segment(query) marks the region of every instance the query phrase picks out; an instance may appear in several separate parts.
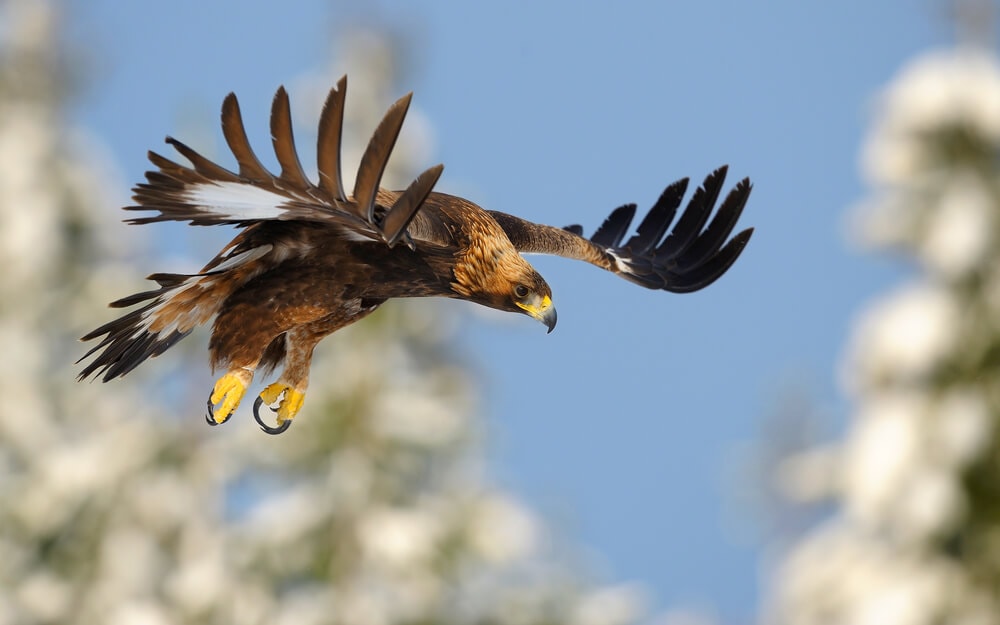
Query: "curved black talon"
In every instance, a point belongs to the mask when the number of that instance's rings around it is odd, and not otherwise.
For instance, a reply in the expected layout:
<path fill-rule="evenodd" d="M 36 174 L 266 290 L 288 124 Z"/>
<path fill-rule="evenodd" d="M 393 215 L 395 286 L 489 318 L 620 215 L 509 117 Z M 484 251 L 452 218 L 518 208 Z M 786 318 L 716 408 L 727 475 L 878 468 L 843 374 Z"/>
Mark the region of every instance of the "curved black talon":
<path fill-rule="evenodd" d="M 277 426 L 271 426 L 264 423 L 259 414 L 259 409 L 264 402 L 262 398 L 259 395 L 254 402 L 253 411 L 254 419 L 263 431 L 271 435 L 276 435 L 284 432 L 291 426 L 291 420 L 287 420 Z M 274 409 L 269 407 L 272 412 L 278 412 Z"/>
<path fill-rule="evenodd" d="M 223 421 L 219 422 L 214 419 L 214 405 L 211 400 L 211 395 L 207 403 L 207 413 L 205 416 L 206 422 L 211 426 L 216 426 L 225 423 L 232 418 L 232 411 Z"/>

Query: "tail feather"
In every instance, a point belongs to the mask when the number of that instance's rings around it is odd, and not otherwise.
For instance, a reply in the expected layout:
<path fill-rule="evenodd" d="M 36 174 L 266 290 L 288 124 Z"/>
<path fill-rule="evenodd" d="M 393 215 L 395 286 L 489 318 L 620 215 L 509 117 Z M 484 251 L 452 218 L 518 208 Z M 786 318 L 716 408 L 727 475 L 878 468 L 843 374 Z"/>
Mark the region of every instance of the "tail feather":
<path fill-rule="evenodd" d="M 253 225 L 235 238 L 222 252 L 197 274 L 154 273 L 147 278 L 157 283 L 160 288 L 140 292 L 111 302 L 113 309 L 142 305 L 101 326 L 81 338 L 85 341 L 100 339 L 77 363 L 95 355 L 94 360 L 87 364 L 78 376 L 79 380 L 99 377 L 105 382 L 125 375 L 147 359 L 161 354 L 193 331 L 195 327 L 207 323 L 234 291 L 271 265 L 265 257 L 274 247 L 269 243 L 256 245 L 251 236 L 257 230 Z"/>
<path fill-rule="evenodd" d="M 161 288 L 137 293 L 111 303 L 112 307 L 121 308 L 147 302 L 145 305 L 101 326 L 82 337 L 83 341 L 101 339 L 99 343 L 88 351 L 77 363 L 97 354 L 80 372 L 78 379 L 83 380 L 92 376 L 106 382 L 125 375 L 147 359 L 161 354 L 189 334 L 196 327 L 209 320 L 220 303 L 215 297 L 202 297 L 210 286 L 205 282 L 217 277 L 204 275 L 156 274 L 149 277 L 160 284 Z"/>
<path fill-rule="evenodd" d="M 193 327 L 183 332 L 176 329 L 166 332 L 152 332 L 146 329 L 151 312 L 160 304 L 160 297 L 171 289 L 166 288 L 142 293 L 114 302 L 112 306 L 125 306 L 154 297 L 157 299 L 143 307 L 128 313 L 98 328 L 82 337 L 81 340 L 87 341 L 105 337 L 76 362 L 79 363 L 96 353 L 101 352 L 78 374 L 78 380 L 84 380 L 92 376 L 99 377 L 105 382 L 127 374 L 148 358 L 158 356 L 190 333 Z"/>

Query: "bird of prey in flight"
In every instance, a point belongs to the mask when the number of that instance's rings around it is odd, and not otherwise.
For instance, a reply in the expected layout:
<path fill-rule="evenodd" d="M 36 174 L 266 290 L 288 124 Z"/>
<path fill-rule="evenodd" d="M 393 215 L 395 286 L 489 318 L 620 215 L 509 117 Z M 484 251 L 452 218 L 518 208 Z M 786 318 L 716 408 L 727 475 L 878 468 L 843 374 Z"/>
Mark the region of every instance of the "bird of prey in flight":
<path fill-rule="evenodd" d="M 207 420 L 212 426 L 229 420 L 257 372 L 265 375 L 283 364 L 281 375 L 257 396 L 253 409 L 255 419 L 268 434 L 284 432 L 303 405 L 314 347 L 327 335 L 367 316 L 390 298 L 449 297 L 534 317 L 552 331 L 557 319 L 549 285 L 521 254 L 544 253 L 585 261 L 646 288 L 682 293 L 703 289 L 724 274 L 745 248 L 753 229 L 730 236 L 752 189 L 748 179 L 738 182 L 711 216 L 724 185 L 726 166 L 709 174 L 670 229 L 687 190 L 687 178 L 670 184 L 626 240 L 637 206 L 629 203 L 615 209 L 588 239 L 580 226 L 552 227 L 481 207 L 467 199 L 433 191 L 444 166 L 431 166 L 402 191 L 386 190 L 379 185 L 408 108 L 412 93 L 393 103 L 377 127 L 361 159 L 353 190 L 342 183 L 340 153 L 347 81 L 345 75 L 329 93 L 319 121 L 316 181 L 310 180 L 300 164 L 293 137 L 287 92 L 280 87 L 273 100 L 270 128 L 280 173 L 274 174 L 261 164 L 248 142 L 237 99 L 232 93 L 222 103 L 222 131 L 238 165 L 235 172 L 215 163 L 173 137 L 165 140 L 190 163 L 180 164 L 151 151 L 148 156 L 155 168 L 134 189 L 134 204 L 125 210 L 149 212 L 127 220 L 135 225 L 170 220 L 200 225 L 234 224 L 240 232 L 196 274 L 153 273 L 149 277 L 158 287 L 111 302 L 111 308 L 137 307 L 82 337 L 99 342 L 80 360 L 93 356 L 78 378 L 99 377 L 105 382 L 126 374 L 148 358 L 158 356 L 201 325 L 214 319 L 209 349 L 212 369 L 224 371 L 209 395 Z M 276 425 L 266 424 L 258 412 L 263 404 L 276 413 Z"/>

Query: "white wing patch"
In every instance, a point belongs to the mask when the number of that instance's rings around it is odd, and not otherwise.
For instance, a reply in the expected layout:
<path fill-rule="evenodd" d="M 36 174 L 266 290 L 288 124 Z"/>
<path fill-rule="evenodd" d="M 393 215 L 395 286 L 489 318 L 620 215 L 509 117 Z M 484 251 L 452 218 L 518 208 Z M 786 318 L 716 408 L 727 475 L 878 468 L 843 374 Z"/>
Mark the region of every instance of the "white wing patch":
<path fill-rule="evenodd" d="M 617 253 L 611 248 L 606 248 L 604 251 L 610 255 L 614 260 L 617 271 L 621 273 L 631 273 L 631 269 L 629 267 Z"/>
<path fill-rule="evenodd" d="M 287 198 L 250 184 L 230 182 L 212 182 L 190 185 L 183 193 L 184 199 L 193 206 L 210 213 L 239 220 L 263 220 L 280 218 L 284 211 L 282 204 Z"/>
<path fill-rule="evenodd" d="M 269 253 L 274 247 L 270 244 L 266 244 L 229 257 L 217 266 L 210 269 L 208 273 L 215 273 L 225 271 L 240 265 L 254 261 Z"/>
<path fill-rule="evenodd" d="M 372 242 L 376 241 L 375 235 L 342 228 L 340 235 L 345 241 L 362 242 Z"/>

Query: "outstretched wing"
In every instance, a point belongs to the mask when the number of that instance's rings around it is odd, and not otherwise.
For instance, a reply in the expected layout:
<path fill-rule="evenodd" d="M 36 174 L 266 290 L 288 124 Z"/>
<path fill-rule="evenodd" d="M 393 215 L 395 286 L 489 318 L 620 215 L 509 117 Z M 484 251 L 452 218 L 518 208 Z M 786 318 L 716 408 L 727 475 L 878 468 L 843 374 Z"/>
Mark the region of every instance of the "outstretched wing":
<path fill-rule="evenodd" d="M 636 233 L 623 243 L 636 211 L 636 204 L 627 204 L 615 209 L 589 239 L 584 238 L 582 226 L 574 225 L 562 229 L 534 223 L 501 212 L 491 212 L 519 252 L 550 254 L 585 261 L 617 274 L 628 280 L 647 288 L 680 293 L 696 291 L 707 286 L 724 274 L 741 253 L 752 235 L 753 229 L 748 228 L 729 238 L 753 188 L 748 178 L 743 179 L 731 190 L 710 222 L 709 218 L 724 184 L 727 168 L 723 166 L 711 173 L 695 193 L 671 230 L 670 226 L 682 202 L 689 181 L 685 178 L 669 185 L 638 226 Z"/>
<path fill-rule="evenodd" d="M 211 161 L 178 140 L 169 137 L 165 140 L 190 162 L 190 166 L 179 164 L 154 152 L 149 152 L 149 159 L 159 169 L 145 173 L 147 181 L 133 188 L 136 205 L 125 208 L 132 211 L 157 211 L 155 215 L 132 218 L 129 223 L 142 224 L 166 220 L 187 221 L 195 225 L 235 224 L 243 226 L 266 220 L 294 220 L 328 222 L 349 228 L 360 236 L 383 241 L 391 247 L 406 236 L 406 230 L 443 171 L 442 164 L 432 167 L 417 177 L 405 191 L 395 196 L 391 207 L 377 204 L 381 178 L 403 123 L 412 94 L 408 94 L 391 106 L 374 133 L 362 157 L 352 195 L 347 194 L 342 181 L 340 151 L 346 89 L 346 76 L 329 92 L 320 120 L 317 150 L 318 184 L 311 183 L 300 164 L 294 142 L 288 96 L 284 88 L 279 88 L 273 100 L 270 125 L 274 151 L 281 169 L 277 176 L 264 167 L 249 144 L 236 95 L 231 93 L 225 98 L 222 109 L 222 127 L 227 144 L 237 160 L 238 172 L 233 172 Z"/>

